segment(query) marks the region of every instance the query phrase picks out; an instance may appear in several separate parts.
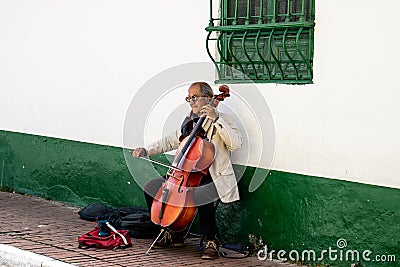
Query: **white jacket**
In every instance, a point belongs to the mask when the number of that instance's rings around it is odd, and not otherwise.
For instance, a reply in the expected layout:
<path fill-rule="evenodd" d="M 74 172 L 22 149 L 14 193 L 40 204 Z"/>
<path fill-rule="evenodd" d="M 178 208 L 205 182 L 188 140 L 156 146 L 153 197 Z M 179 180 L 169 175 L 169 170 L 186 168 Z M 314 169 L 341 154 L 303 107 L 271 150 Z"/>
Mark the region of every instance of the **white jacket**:
<path fill-rule="evenodd" d="M 216 152 L 215 158 L 213 164 L 210 166 L 209 171 L 217 190 L 219 196 L 222 202 L 229 203 L 240 199 L 237 185 L 237 181 L 234 172 L 230 158 L 230 153 L 235 150 L 241 147 L 242 143 L 242 137 L 238 128 L 234 120 L 229 114 L 219 113 L 219 118 L 215 124 L 211 120 L 206 119 L 203 124 L 203 128 L 206 132 L 207 137 L 214 144 Z M 173 133 L 155 142 L 146 148 L 149 156 L 164 153 L 178 148 L 180 143 L 179 138 L 181 134 L 181 130 L 178 130 Z"/>

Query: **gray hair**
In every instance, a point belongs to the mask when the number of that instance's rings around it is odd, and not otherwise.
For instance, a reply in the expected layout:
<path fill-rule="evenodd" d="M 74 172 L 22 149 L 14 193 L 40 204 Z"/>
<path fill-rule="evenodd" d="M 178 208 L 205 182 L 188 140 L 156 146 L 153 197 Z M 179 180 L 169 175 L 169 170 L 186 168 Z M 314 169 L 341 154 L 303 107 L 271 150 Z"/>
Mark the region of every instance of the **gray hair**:
<path fill-rule="evenodd" d="M 204 82 L 193 82 L 190 87 L 195 86 L 199 86 L 201 91 L 201 95 L 204 96 L 213 97 L 214 95 L 214 93 L 211 87 L 208 83 Z"/>

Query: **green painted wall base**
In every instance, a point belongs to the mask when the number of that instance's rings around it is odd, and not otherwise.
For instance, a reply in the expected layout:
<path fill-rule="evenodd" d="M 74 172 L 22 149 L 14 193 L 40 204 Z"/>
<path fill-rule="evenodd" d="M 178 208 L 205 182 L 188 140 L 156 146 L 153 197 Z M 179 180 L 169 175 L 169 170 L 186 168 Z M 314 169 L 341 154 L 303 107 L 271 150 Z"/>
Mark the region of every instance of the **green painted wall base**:
<path fill-rule="evenodd" d="M 319 261 L 331 266 L 349 266 L 354 260 L 346 261 L 345 253 L 349 250 L 356 250 L 361 253 L 370 249 L 370 262 L 361 259 L 363 266 L 400 266 L 400 190 L 338 180 L 314 177 L 272 170 L 260 188 L 251 194 L 247 189 L 255 169 L 247 166 L 244 177 L 239 182 L 241 201 L 229 204 L 221 204 L 217 210 L 219 228 L 225 241 L 247 243 L 249 233 L 262 237 L 270 250 L 285 250 L 287 259 L 291 250 L 296 250 L 301 254 L 305 250 L 315 250 L 317 260 L 323 251 L 331 249 L 331 258 L 326 252 L 324 259 Z M 5 131 L 0 131 L 0 177 L 2 190 L 10 190 L 52 199 L 79 206 L 85 206 L 93 202 L 103 202 L 112 206 L 145 205 L 142 191 L 130 174 L 121 148 Z M 396 262 L 377 262 L 375 256 L 379 255 L 394 256 Z M 338 239 L 346 239 L 347 247 L 339 249 L 337 245 Z M 136 167 L 145 172 L 146 168 L 137 163 Z M 336 254 L 337 260 L 331 260 Z"/>

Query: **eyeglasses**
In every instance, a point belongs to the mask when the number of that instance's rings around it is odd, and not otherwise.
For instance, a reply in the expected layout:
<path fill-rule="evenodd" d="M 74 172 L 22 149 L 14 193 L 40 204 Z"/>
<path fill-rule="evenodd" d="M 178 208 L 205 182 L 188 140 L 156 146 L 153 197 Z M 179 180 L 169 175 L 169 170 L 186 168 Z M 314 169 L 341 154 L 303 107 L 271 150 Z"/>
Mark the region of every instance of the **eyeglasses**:
<path fill-rule="evenodd" d="M 188 96 L 185 98 L 186 102 L 190 102 L 191 99 L 194 103 L 195 102 L 200 98 L 205 97 L 203 96 L 197 96 L 193 95 L 195 96 Z"/>

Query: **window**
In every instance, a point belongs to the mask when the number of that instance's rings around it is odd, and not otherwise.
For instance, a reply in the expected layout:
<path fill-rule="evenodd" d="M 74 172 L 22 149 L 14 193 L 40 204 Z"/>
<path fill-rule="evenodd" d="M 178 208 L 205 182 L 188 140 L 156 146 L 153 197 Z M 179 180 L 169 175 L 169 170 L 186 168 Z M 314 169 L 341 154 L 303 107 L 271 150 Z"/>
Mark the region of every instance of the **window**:
<path fill-rule="evenodd" d="M 314 0 L 222 0 L 216 1 L 210 0 L 210 23 L 206 29 L 208 33 L 207 40 L 207 52 L 217 68 L 219 83 L 245 83 L 250 81 L 264 83 L 280 83 L 297 84 L 312 83 L 313 73 L 314 9 Z M 216 50 L 216 55 L 212 55 L 210 49 L 213 44 Z M 213 16 L 216 10 L 218 8 L 218 16 Z"/>

